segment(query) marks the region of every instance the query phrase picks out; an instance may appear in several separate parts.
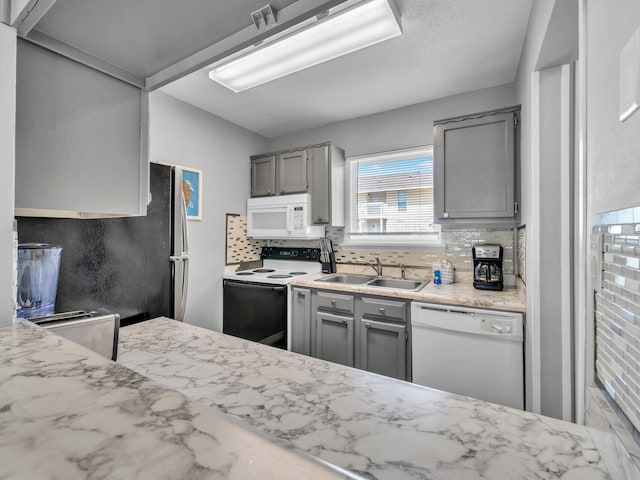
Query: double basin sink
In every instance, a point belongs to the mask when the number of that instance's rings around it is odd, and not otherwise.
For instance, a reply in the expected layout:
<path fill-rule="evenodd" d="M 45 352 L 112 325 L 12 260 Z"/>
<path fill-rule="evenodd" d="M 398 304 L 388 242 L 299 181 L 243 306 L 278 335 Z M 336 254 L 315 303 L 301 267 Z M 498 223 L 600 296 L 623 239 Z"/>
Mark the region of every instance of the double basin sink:
<path fill-rule="evenodd" d="M 417 291 L 424 287 L 429 282 L 428 280 L 420 281 L 422 280 L 399 279 L 393 278 L 372 276 L 359 274 L 338 273 L 316 280 L 320 282 L 346 284 L 395 289 L 413 291 Z"/>

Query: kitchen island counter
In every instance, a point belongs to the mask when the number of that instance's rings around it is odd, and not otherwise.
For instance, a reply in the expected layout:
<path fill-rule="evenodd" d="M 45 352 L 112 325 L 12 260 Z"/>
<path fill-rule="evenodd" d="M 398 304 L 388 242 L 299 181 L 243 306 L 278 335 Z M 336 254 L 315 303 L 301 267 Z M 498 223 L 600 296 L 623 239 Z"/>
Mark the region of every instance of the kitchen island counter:
<path fill-rule="evenodd" d="M 289 443 L 268 437 L 199 402 L 194 401 L 173 390 L 63 338 L 27 322 L 21 321 L 11 326 L 0 328 L 0 479 L 120 479 L 124 480 L 143 479 L 303 479 L 352 478 L 347 474 L 292 449 Z"/>
<path fill-rule="evenodd" d="M 588 428 L 542 416 L 439 391 L 262 345 L 166 319 L 161 318 L 120 329 L 121 363 L 195 400 L 213 407 L 317 457 L 370 479 L 544 479 L 585 480 L 609 478 L 601 452 L 594 446 Z"/>

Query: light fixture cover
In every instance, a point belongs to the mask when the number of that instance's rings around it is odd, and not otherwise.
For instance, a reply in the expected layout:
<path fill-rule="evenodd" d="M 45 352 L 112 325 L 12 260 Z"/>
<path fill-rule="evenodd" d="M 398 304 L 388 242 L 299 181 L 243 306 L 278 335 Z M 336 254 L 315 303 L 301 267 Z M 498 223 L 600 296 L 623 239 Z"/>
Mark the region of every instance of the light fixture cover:
<path fill-rule="evenodd" d="M 402 33 L 392 0 L 362 0 L 347 8 L 330 11 L 328 16 L 311 20 L 292 28 L 294 30 L 267 40 L 257 47 L 251 47 L 215 63 L 209 73 L 211 79 L 237 93 L 304 69 L 398 36 Z"/>

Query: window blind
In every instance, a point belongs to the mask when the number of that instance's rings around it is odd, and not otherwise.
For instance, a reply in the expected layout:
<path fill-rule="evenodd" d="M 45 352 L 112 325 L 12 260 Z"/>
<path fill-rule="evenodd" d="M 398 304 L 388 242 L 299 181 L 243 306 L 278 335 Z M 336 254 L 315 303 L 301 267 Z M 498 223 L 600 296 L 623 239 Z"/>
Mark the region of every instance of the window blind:
<path fill-rule="evenodd" d="M 434 223 L 433 166 L 433 151 L 431 147 L 422 148 L 350 158 L 351 210 L 349 229 L 351 234 L 375 235 L 391 234 L 395 235 L 436 234 L 440 231 Z"/>

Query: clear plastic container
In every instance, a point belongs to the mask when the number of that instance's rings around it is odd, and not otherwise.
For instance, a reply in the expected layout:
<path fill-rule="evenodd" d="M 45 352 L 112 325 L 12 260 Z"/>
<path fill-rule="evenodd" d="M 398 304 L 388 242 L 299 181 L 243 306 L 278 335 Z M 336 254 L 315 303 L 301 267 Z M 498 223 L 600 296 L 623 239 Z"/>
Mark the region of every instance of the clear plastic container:
<path fill-rule="evenodd" d="M 54 313 L 62 250 L 61 246 L 39 243 L 26 243 L 18 245 L 17 276 L 17 316 L 24 318 Z"/>

